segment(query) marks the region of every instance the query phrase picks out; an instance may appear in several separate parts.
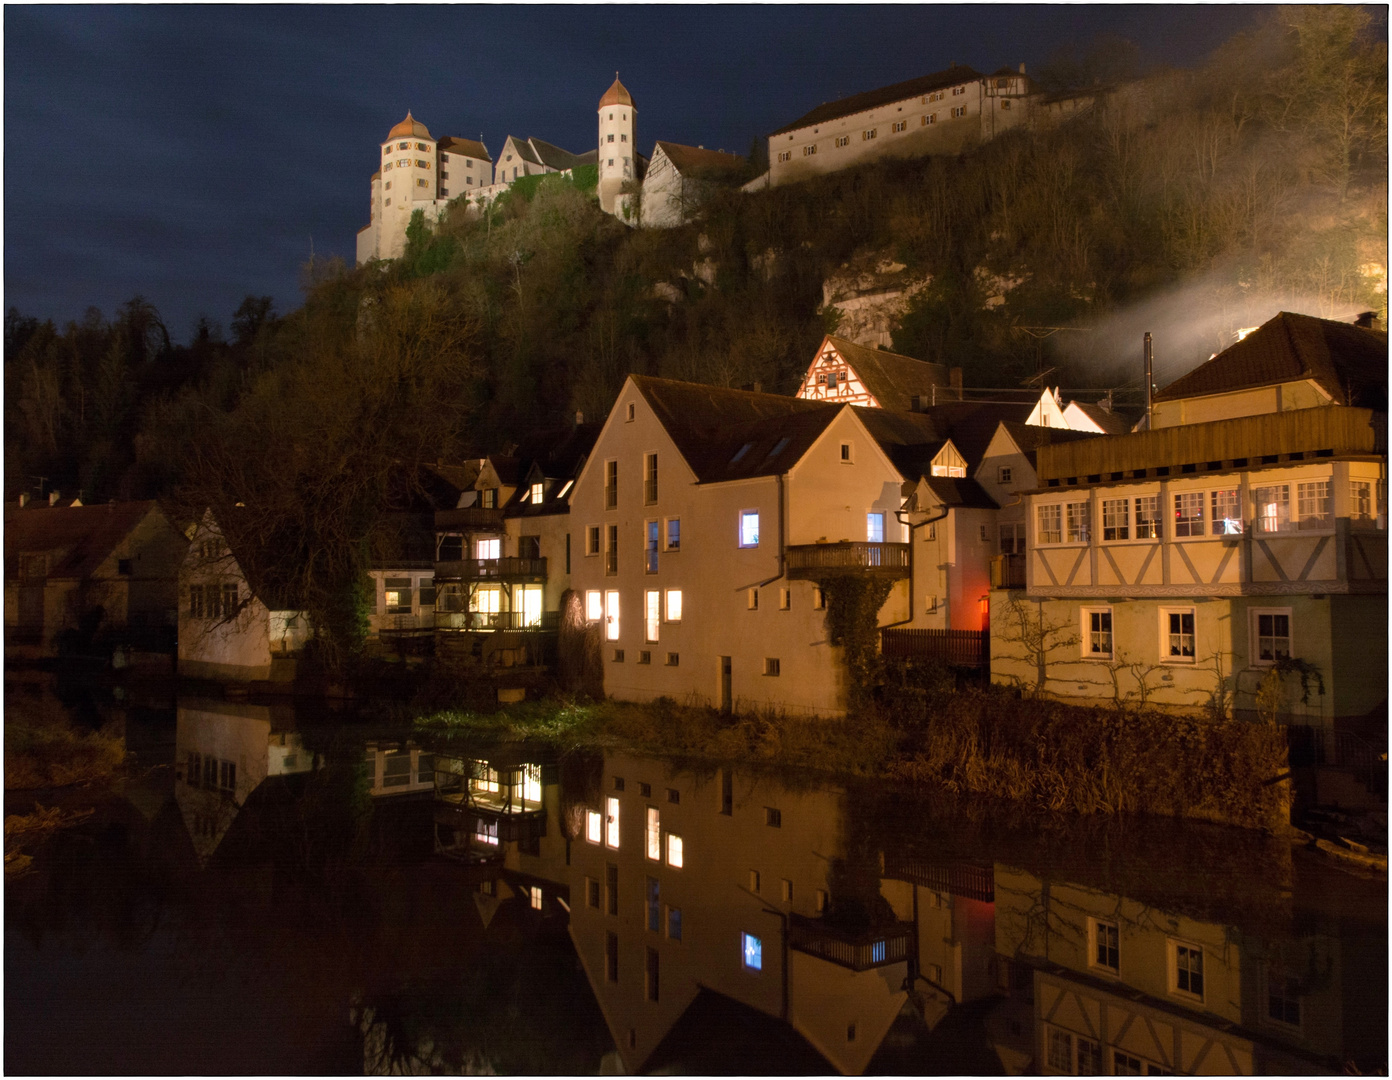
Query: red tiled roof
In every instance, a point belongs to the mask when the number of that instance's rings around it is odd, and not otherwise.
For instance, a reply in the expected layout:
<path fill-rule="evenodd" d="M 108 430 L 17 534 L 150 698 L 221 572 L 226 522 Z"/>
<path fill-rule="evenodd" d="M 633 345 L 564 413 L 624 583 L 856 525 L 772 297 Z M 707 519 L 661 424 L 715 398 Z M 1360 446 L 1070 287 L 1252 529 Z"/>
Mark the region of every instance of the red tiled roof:
<path fill-rule="evenodd" d="M 930 397 L 934 386 L 947 387 L 950 381 L 948 369 L 941 365 L 878 349 L 873 349 L 830 334 L 823 343 L 830 343 L 855 372 L 882 408 L 904 411 L 912 409 L 915 396 Z"/>
<path fill-rule="evenodd" d="M 948 69 L 820 105 L 791 123 L 772 132 L 770 137 L 865 111 L 879 106 L 909 99 L 946 87 L 979 80 L 983 77 L 971 67 L 953 66 Z"/>
<path fill-rule="evenodd" d="M 1336 404 L 1353 405 L 1368 392 L 1379 389 L 1383 409 L 1386 401 L 1388 347 L 1387 334 L 1343 323 L 1283 311 L 1252 333 L 1154 394 L 1154 401 L 1168 401 L 1242 390 L 1307 379 L 1316 382 Z"/>
<path fill-rule="evenodd" d="M 458 138 L 446 136 L 440 139 L 438 143 L 439 150 L 452 154 L 475 158 L 485 161 L 491 162 L 491 157 L 482 142 L 475 140 Z"/>
<path fill-rule="evenodd" d="M 746 167 L 746 159 L 738 155 L 718 150 L 711 150 L 662 141 L 656 144 L 679 172 L 686 174 L 696 171 L 704 173 L 731 172 L 739 172 Z"/>

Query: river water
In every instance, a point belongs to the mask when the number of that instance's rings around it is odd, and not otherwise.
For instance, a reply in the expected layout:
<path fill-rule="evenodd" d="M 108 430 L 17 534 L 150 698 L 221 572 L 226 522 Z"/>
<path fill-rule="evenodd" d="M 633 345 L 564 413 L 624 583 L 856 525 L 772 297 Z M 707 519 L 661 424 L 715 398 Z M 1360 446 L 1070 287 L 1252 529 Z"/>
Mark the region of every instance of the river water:
<path fill-rule="evenodd" d="M 40 846 L 29 872 L 6 882 L 5 1068 L 8 1073 L 271 1074 L 394 1072 L 804 1074 L 849 1073 L 1321 1073 L 1387 1070 L 1386 883 L 1354 878 L 1289 845 L 1227 829 L 1164 821 L 1058 820 L 865 781 L 846 785 L 734 764 L 686 764 L 610 751 L 473 743 L 396 725 L 365 708 L 342 714 L 248 703 L 98 687 L 62 700 L 75 721 L 123 733 L 135 778 L 96 800 L 92 815 Z M 53 688 L 7 684 L 8 704 Z"/>

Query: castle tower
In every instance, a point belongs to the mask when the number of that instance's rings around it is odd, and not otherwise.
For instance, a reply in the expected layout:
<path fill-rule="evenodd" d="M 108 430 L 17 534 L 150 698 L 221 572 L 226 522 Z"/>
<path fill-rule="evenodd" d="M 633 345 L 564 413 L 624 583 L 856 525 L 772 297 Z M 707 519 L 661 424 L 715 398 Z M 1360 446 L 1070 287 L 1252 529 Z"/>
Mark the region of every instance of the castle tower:
<path fill-rule="evenodd" d="M 598 194 L 601 210 L 621 217 L 625 200 L 619 197 L 624 182 L 636 180 L 636 109 L 632 97 L 619 80 L 616 73 L 616 79 L 600 100 L 598 110 Z"/>
<path fill-rule="evenodd" d="M 433 218 L 433 204 L 438 197 L 439 177 L 437 158 L 437 142 L 424 125 L 414 119 L 409 110 L 406 118 L 392 128 L 383 144 L 380 177 L 374 188 L 375 207 L 379 230 L 378 257 L 385 259 L 399 257 L 404 250 L 406 230 L 414 209 L 423 209 Z"/>

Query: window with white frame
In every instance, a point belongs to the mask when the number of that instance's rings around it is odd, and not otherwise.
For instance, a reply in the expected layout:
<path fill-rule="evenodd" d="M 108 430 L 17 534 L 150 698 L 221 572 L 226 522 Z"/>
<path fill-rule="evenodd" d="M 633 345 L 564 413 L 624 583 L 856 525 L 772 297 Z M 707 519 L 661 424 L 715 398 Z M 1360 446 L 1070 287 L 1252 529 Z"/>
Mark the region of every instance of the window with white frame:
<path fill-rule="evenodd" d="M 1253 609 L 1251 613 L 1253 646 L 1251 654 L 1254 663 L 1261 665 L 1273 664 L 1279 660 L 1291 658 L 1291 609 L 1277 609 L 1271 610 Z"/>
<path fill-rule="evenodd" d="M 1162 622 L 1162 659 L 1174 662 L 1192 662 L 1195 657 L 1195 612 L 1191 607 L 1181 609 L 1161 609 L 1160 615 Z"/>
<path fill-rule="evenodd" d="M 1256 487 L 1252 491 L 1256 529 L 1263 533 L 1274 533 L 1291 529 L 1289 498 L 1289 484 Z"/>
<path fill-rule="evenodd" d="M 475 560 L 495 560 L 500 558 L 501 550 L 501 542 L 499 538 L 475 540 Z"/>
<path fill-rule="evenodd" d="M 587 526 L 586 535 L 586 556 L 598 556 L 600 552 L 600 526 L 596 525 Z"/>
<path fill-rule="evenodd" d="M 660 861 L 661 852 L 660 811 L 655 806 L 646 808 L 646 822 L 645 837 L 646 855 L 649 860 Z"/>
<path fill-rule="evenodd" d="M 1083 653 L 1085 659 L 1112 659 L 1113 655 L 1112 609 L 1107 607 L 1083 608 L 1081 612 Z"/>
<path fill-rule="evenodd" d="M 885 514 L 881 512 L 867 512 L 867 541 L 873 543 L 884 543 L 884 536 Z"/>
<path fill-rule="evenodd" d="M 620 595 L 617 590 L 610 590 L 605 592 L 605 632 L 606 640 L 611 641 L 619 640 L 620 625 L 619 621 Z"/>
<path fill-rule="evenodd" d="M 1037 506 L 1037 517 L 1036 542 L 1040 544 L 1053 544 L 1062 542 L 1062 508 L 1060 504 L 1051 504 Z"/>
<path fill-rule="evenodd" d="M 789 162 L 792 156 L 792 151 L 779 151 L 778 158 L 779 163 Z"/>
<path fill-rule="evenodd" d="M 1134 532 L 1136 540 L 1147 539 L 1160 539 L 1160 516 L 1159 495 L 1136 497 L 1134 501 Z"/>
<path fill-rule="evenodd" d="M 1072 1033 L 1050 1026 L 1047 1029 L 1047 1063 L 1050 1070 L 1073 1075 L 1074 1070 L 1073 1051 L 1073 1038 Z"/>
<path fill-rule="evenodd" d="M 803 156 L 811 156 L 816 154 L 817 150 L 817 145 L 815 144 L 809 144 L 803 147 Z"/>
<path fill-rule="evenodd" d="M 1330 527 L 1332 522 L 1332 512 L 1330 492 L 1330 481 L 1326 480 L 1297 483 L 1297 507 L 1298 527 L 1303 530 L 1310 529 L 1325 529 Z"/>
<path fill-rule="evenodd" d="M 668 518 L 665 522 L 665 549 L 672 552 L 681 550 L 681 524 L 679 518 Z"/>
<path fill-rule="evenodd" d="M 598 811 L 586 810 L 586 841 L 597 845 L 602 842 L 602 816 Z"/>
<path fill-rule="evenodd" d="M 536 482 L 531 485 L 530 490 L 530 501 L 532 505 L 541 505 L 544 500 L 544 482 Z"/>
<path fill-rule="evenodd" d="M 1371 481 L 1354 479 L 1349 481 L 1349 515 L 1350 519 L 1366 521 L 1374 518 L 1373 495 L 1373 486 Z"/>
<path fill-rule="evenodd" d="M 1177 538 L 1204 536 L 1204 494 L 1200 492 L 1182 492 L 1174 495 L 1174 536 Z"/>
<path fill-rule="evenodd" d="M 997 482 L 1001 484 L 1009 484 L 1013 482 L 1013 468 L 1010 466 L 997 466 Z"/>
<path fill-rule="evenodd" d="M 1017 523 L 1003 523 L 999 526 L 1000 554 L 1022 554 L 1026 551 L 1025 542 L 1025 526 L 1023 522 Z"/>
<path fill-rule="evenodd" d="M 586 620 L 592 622 L 600 622 L 604 617 L 602 594 L 599 590 L 587 590 L 585 595 L 586 609 Z"/>
<path fill-rule="evenodd" d="M 1171 992 L 1200 999 L 1204 998 L 1204 952 L 1200 946 L 1170 940 L 1169 944 L 1171 975 Z"/>
<path fill-rule="evenodd" d="M 1301 1027 L 1301 1000 L 1303 996 L 1301 981 L 1280 968 L 1272 967 L 1266 972 L 1267 1004 L 1266 1016 L 1268 1020 L 1287 1026 L 1297 1028 Z"/>
<path fill-rule="evenodd" d="M 1123 541 L 1129 539 L 1129 498 L 1102 500 L 1103 541 Z"/>
<path fill-rule="evenodd" d="M 759 542 L 759 511 L 741 511 L 740 515 L 739 536 L 739 547 L 744 548 L 758 547 Z"/>
<path fill-rule="evenodd" d="M 848 146 L 850 141 L 850 135 L 839 137 L 835 138 L 835 145 L 837 148 Z"/>
<path fill-rule="evenodd" d="M 1090 502 L 1075 502 L 1066 504 L 1067 540 L 1071 543 L 1086 543 L 1090 541 Z"/>
<path fill-rule="evenodd" d="M 667 836 L 667 863 L 670 867 L 681 869 L 684 864 L 684 848 L 681 836 L 669 832 Z"/>
<path fill-rule="evenodd" d="M 1210 492 L 1210 530 L 1212 535 L 1240 535 L 1243 531 L 1243 518 L 1241 506 L 1240 491 L 1236 489 L 1224 489 Z"/>
<path fill-rule="evenodd" d="M 1089 918 L 1090 951 L 1089 966 L 1116 974 L 1119 970 L 1119 924 L 1113 921 Z"/>
<path fill-rule="evenodd" d="M 907 121 L 898 121 L 891 124 L 892 133 L 897 133 L 905 131 L 907 126 Z"/>

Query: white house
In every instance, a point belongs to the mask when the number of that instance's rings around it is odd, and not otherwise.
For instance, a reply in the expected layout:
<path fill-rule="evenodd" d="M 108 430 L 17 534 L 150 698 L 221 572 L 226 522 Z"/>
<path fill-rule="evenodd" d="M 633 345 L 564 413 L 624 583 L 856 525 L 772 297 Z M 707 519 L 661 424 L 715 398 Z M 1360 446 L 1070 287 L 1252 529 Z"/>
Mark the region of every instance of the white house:
<path fill-rule="evenodd" d="M 655 146 L 643 179 L 639 223 L 644 227 L 668 228 L 686 223 L 715 186 L 739 184 L 747 167 L 747 159 L 735 154 L 669 142 L 659 141 Z"/>

